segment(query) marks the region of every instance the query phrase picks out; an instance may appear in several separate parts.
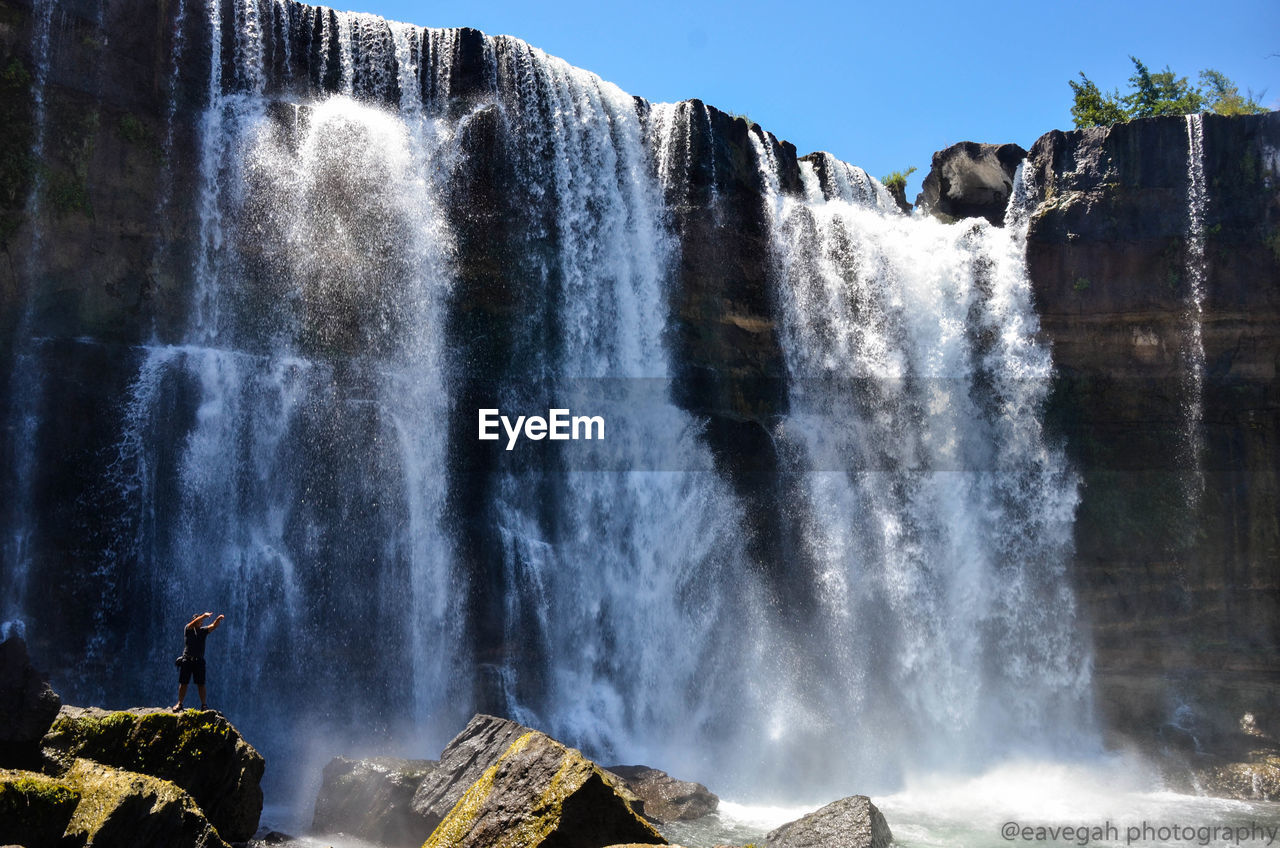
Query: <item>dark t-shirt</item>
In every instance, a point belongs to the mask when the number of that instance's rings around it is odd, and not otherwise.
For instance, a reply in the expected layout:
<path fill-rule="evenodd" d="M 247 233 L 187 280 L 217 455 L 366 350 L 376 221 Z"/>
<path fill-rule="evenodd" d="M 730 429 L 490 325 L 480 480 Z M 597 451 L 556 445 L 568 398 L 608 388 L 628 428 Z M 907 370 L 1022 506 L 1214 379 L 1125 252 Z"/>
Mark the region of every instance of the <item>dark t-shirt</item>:
<path fill-rule="evenodd" d="M 184 656 L 190 659 L 204 659 L 205 645 L 210 628 L 194 626 L 187 628 L 184 632 Z"/>

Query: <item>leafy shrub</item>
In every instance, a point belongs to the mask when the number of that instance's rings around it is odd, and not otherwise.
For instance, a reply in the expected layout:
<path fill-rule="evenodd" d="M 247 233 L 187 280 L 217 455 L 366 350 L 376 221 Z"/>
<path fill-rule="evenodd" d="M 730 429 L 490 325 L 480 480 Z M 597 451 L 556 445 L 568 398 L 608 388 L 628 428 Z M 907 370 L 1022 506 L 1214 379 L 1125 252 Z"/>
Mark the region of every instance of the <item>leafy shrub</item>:
<path fill-rule="evenodd" d="M 1117 90 L 1105 93 L 1081 71 L 1079 81 L 1067 81 L 1074 94 L 1071 112 L 1076 128 L 1111 125 L 1131 119 L 1154 116 L 1191 114 L 1207 110 L 1224 115 L 1255 114 L 1267 111 L 1252 92 L 1242 96 L 1236 84 L 1219 71 L 1207 69 L 1199 73 L 1200 85 L 1192 85 L 1186 77 L 1178 77 L 1168 66 L 1162 71 L 1153 73 L 1140 59 L 1130 56 L 1135 71 L 1129 79 L 1129 92 L 1123 95 Z"/>

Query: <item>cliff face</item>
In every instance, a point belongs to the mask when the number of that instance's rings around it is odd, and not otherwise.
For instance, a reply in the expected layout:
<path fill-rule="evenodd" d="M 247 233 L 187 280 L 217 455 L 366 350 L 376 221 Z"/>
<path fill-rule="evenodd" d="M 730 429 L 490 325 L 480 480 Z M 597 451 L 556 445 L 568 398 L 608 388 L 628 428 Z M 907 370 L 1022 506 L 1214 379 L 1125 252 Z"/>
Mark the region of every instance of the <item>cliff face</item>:
<path fill-rule="evenodd" d="M 1076 527 L 1077 579 L 1093 625 L 1099 700 L 1114 728 L 1169 738 L 1194 736 L 1210 747 L 1225 743 L 1246 711 L 1272 723 L 1280 639 L 1280 491 L 1280 400 L 1276 380 L 1280 340 L 1280 113 L 1259 116 L 1146 119 L 1105 129 L 1047 133 L 1033 145 L 1026 168 L 1036 207 L 1029 229 L 1027 255 L 1043 331 L 1052 342 L 1057 374 L 1051 417 L 1065 438 L 1085 482 Z M 1205 186 L 1202 206 L 1188 199 L 1197 184 Z"/>
<path fill-rule="evenodd" d="M 1184 119 L 1154 119 L 1102 130 L 1047 134 L 1034 145 L 1025 167 L 1034 204 L 1027 256 L 1043 331 L 1059 369 L 1049 415 L 1083 479 L 1073 572 L 1096 648 L 1097 689 L 1110 726 L 1125 733 L 1229 742 L 1234 723 L 1249 709 L 1265 727 L 1279 653 L 1280 407 L 1274 376 L 1280 360 L 1280 115 L 1202 121 L 1202 157 L 1191 156 Z M 30 635 L 41 657 L 90 681 L 112 678 L 130 647 L 155 651 L 163 625 L 134 617 L 161 590 L 130 571 L 144 528 L 110 474 L 143 342 L 180 343 L 192 309 L 192 268 L 200 261 L 200 115 L 210 92 L 210 45 L 219 45 L 223 86 L 236 86 L 236 17 L 229 2 L 216 41 L 199 3 L 74 0 L 53 6 L 0 0 L 0 171 L 0 419 L 8 423 L 0 479 L 16 480 L 23 462 L 40 469 L 25 497 L 6 500 L 0 520 L 30 532 L 19 544 L 34 554 L 21 580 L 25 613 L 53 625 Z M 795 576 L 810 569 L 792 504 L 796 482 L 779 471 L 771 430 L 787 409 L 787 384 L 757 145 L 775 161 L 781 193 L 802 192 L 796 149 L 742 120 L 692 100 L 678 107 L 674 149 L 684 171 L 663 185 L 680 249 L 668 323 L 674 399 L 706 425 L 701 434 L 747 515 L 751 559 L 771 590 L 770 603 L 804 635 L 812 605 Z M 494 87 L 494 62 L 512 61 L 511 44 L 458 30 L 443 61 L 433 40 L 413 45 L 413 79 L 380 73 L 370 62 L 393 34 L 371 29 L 358 45 L 353 94 L 375 101 L 410 83 L 466 119 L 446 190 L 456 273 L 446 329 L 454 362 L 474 377 L 455 388 L 456 409 L 498 404 L 492 382 L 535 370 L 540 339 L 521 334 L 521 317 L 550 307 L 530 281 L 535 268 L 554 268 L 562 238 L 538 191 L 514 176 L 519 158 L 539 155 L 506 117 Z M 537 623 L 504 621 L 504 528 L 492 520 L 500 482 L 467 414 L 452 417 L 449 488 L 469 642 L 479 665 L 520 650 Z M 271 126 L 286 137 L 306 121 L 306 102 L 337 89 L 337 20 L 326 10 L 267 2 L 262 41 Z M 354 412 L 357 396 L 338 415 L 314 409 L 315 453 L 291 458 L 297 467 L 346 466 L 352 479 L 379 464 L 374 427 Z M 376 509 L 378 491 L 344 492 L 334 475 L 311 470 L 301 515 Z M 347 352 L 376 327 L 343 326 L 299 334 L 300 350 L 341 370 Z M 368 581 L 356 566 L 312 577 L 326 610 L 344 603 Z M 177 379 L 163 388 L 171 426 L 178 432 L 196 418 L 198 386 Z M 357 566 L 384 555 L 377 539 L 348 539 L 338 531 L 310 548 L 342 549 Z M 403 701 L 407 684 L 364 666 L 352 673 L 357 685 Z M 361 652 L 355 636 L 345 645 L 317 639 L 320 665 L 337 667 Z M 1206 198 L 1201 217 L 1188 214 L 1193 159 L 1200 161 Z M 273 256 L 247 256 L 245 275 L 270 287 Z M 155 457 L 154 479 L 172 479 L 179 446 Z M 477 708 L 501 708 L 491 686 L 477 696 Z M 154 494 L 162 509 L 181 495 L 162 484 Z M 382 597 L 351 619 L 378 621 Z M 84 649 L 89 631 L 120 650 Z M 394 632 L 380 644 L 389 652 L 409 650 Z M 23 431 L 30 418 L 41 422 L 37 441 Z M 641 120 L 653 121 L 650 104 L 636 101 Z M 15 385 L 35 372 L 39 386 Z"/>

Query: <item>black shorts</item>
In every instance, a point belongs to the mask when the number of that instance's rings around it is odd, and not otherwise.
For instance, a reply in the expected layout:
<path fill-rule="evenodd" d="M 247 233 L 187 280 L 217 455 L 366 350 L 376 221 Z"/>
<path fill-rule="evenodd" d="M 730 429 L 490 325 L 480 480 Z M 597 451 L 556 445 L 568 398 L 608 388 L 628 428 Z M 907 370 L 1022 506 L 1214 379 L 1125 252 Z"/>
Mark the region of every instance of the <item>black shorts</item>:
<path fill-rule="evenodd" d="M 206 664 L 204 659 L 190 659 L 183 662 L 179 670 L 179 681 L 180 685 L 185 685 L 194 680 L 197 686 L 204 686 L 206 682 Z"/>

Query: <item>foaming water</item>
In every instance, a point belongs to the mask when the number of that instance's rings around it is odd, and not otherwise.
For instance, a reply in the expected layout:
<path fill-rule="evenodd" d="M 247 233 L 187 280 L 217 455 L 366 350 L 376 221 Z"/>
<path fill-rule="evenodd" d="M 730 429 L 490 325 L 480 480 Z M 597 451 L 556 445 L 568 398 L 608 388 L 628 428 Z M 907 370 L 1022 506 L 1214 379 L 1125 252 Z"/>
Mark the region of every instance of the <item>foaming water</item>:
<path fill-rule="evenodd" d="M 907 778 L 905 787 L 896 793 L 871 796 L 893 831 L 894 843 L 905 848 L 995 848 L 1013 845 L 1143 846 L 1149 848 L 1221 844 L 1268 845 L 1268 834 L 1280 834 L 1280 803 L 1246 802 L 1163 791 L 1153 767 L 1139 759 L 1120 755 L 1081 762 L 1011 760 L 976 776 L 927 775 Z M 832 799 L 787 806 L 744 804 L 722 800 L 717 814 L 696 821 L 663 825 L 664 836 L 691 848 L 707 848 L 719 844 L 763 843 L 766 833 L 817 809 Z M 1239 840 L 1222 838 L 1222 828 L 1251 830 L 1256 836 Z"/>
<path fill-rule="evenodd" d="M 1230 844 L 1235 840 L 1207 838 L 1209 827 L 1280 827 L 1280 804 L 1236 801 L 1160 791 L 1158 779 L 1146 764 L 1126 756 L 1083 764 L 1031 761 L 1013 761 L 974 778 L 950 781 L 936 778 L 910 782 L 904 791 L 874 800 L 892 826 L 896 843 L 911 848 L 954 845 L 958 848 L 992 848 L 1011 845 L 1060 844 L 1171 846 Z M 1057 838 L 1035 838 L 1035 828 L 1059 828 Z M 1060 829 L 1068 827 L 1078 829 L 1069 837 Z M 1263 841 L 1243 840 L 1241 844 L 1267 844 Z M 1032 828 L 1031 838 L 1022 836 L 1025 827 Z"/>
<path fill-rule="evenodd" d="M 804 198 L 780 194 L 776 160 L 766 139 L 753 135 L 782 277 L 783 343 L 791 379 L 791 413 L 778 428 L 796 467 L 804 471 L 805 542 L 816 571 L 820 615 L 833 649 L 817 698 L 811 681 L 797 682 L 812 717 L 814 703 L 853 705 L 835 733 L 869 754 L 870 763 L 845 767 L 870 785 L 892 785 L 897 769 L 982 767 L 1017 752 L 1098 750 L 1090 710 L 1088 652 L 1079 635 L 1067 572 L 1077 484 L 1060 450 L 1045 441 L 1040 416 L 1052 373 L 1048 350 L 1039 343 L 1022 248 L 1025 224 L 1016 207 L 1003 230 L 976 219 L 955 225 L 897 214 L 886 191 L 862 172 L 829 160 L 801 162 Z"/>

